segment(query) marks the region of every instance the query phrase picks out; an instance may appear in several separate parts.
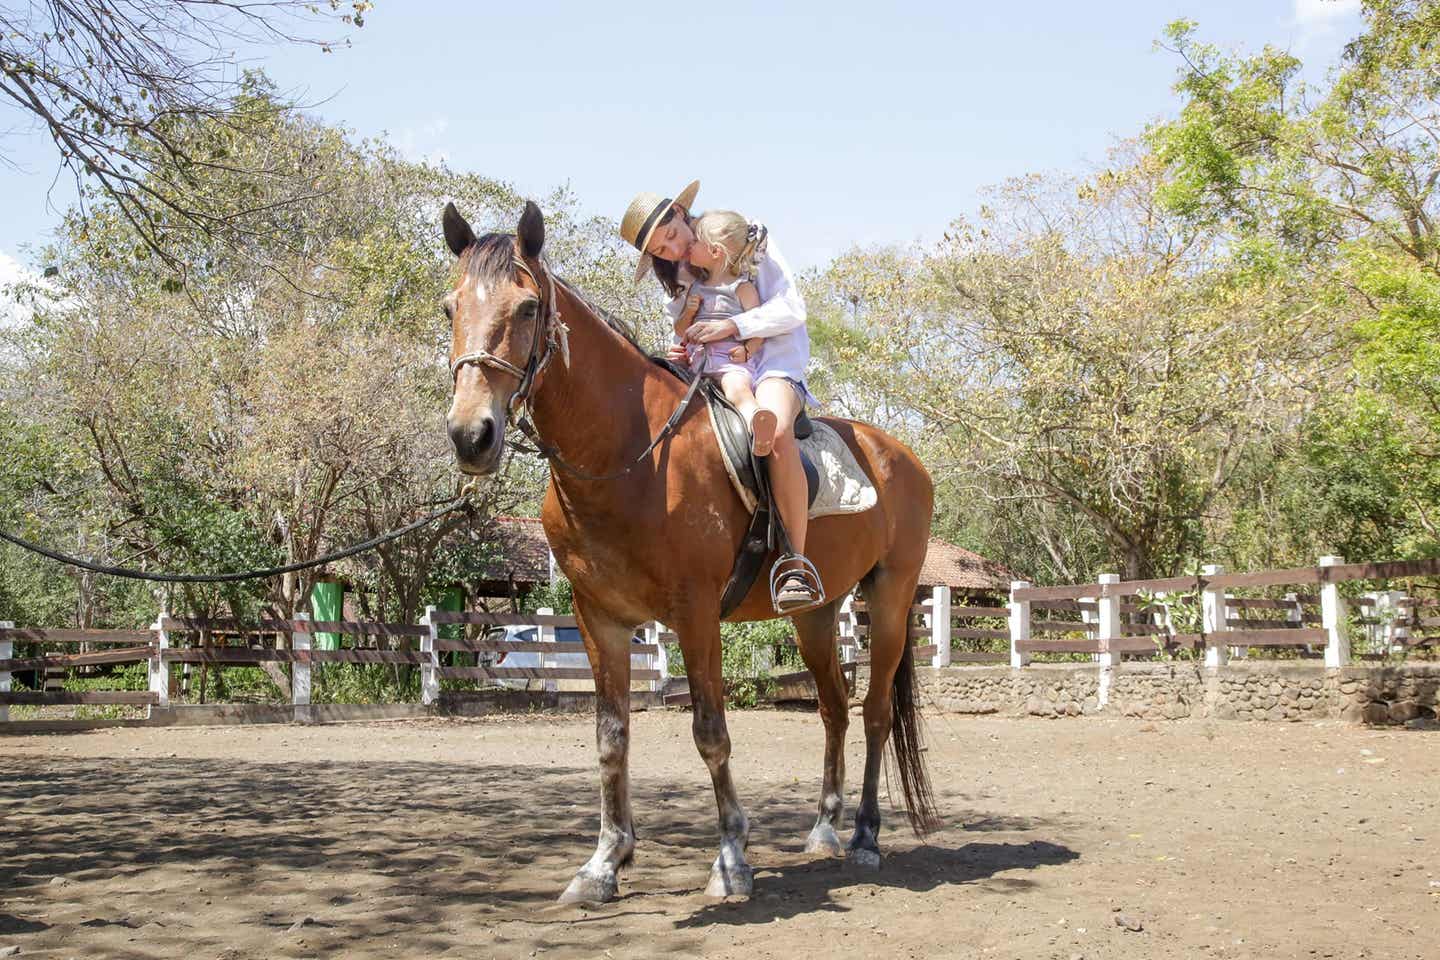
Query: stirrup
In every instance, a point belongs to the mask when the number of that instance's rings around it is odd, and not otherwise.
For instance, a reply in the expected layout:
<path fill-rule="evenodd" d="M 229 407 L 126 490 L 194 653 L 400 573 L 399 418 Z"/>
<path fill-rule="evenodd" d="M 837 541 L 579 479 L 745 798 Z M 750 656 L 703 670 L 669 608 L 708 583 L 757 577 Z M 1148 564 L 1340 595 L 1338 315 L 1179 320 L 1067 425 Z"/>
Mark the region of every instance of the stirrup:
<path fill-rule="evenodd" d="M 792 552 L 780 556 L 772 566 L 769 581 L 772 609 L 782 615 L 789 615 L 822 606 L 827 602 L 823 584 L 817 568 L 807 557 Z M 791 579 L 799 580 L 815 599 L 792 604 L 787 607 L 781 607 L 779 593 L 784 582 Z M 782 570 L 788 563 L 792 565 Z"/>

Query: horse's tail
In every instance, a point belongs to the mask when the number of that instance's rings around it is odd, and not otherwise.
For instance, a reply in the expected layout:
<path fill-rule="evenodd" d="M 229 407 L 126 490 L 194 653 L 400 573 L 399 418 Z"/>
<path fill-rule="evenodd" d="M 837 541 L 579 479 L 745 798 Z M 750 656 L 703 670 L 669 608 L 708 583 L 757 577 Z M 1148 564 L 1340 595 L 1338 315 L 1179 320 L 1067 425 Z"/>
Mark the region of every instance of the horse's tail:
<path fill-rule="evenodd" d="M 923 727 L 917 704 L 913 647 L 906 641 L 903 655 L 893 681 L 891 743 L 910 823 L 916 835 L 922 838 L 939 827 L 940 821 L 924 756 Z"/>

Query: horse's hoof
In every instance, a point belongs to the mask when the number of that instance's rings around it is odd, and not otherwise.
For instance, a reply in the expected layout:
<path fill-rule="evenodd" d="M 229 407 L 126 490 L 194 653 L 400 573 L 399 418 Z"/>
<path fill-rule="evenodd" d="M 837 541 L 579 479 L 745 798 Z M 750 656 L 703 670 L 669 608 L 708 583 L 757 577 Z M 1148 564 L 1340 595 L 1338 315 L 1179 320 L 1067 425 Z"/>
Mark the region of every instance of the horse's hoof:
<path fill-rule="evenodd" d="M 618 896 L 618 882 L 614 877 L 594 876 L 581 870 L 572 880 L 560 897 L 559 902 L 563 904 L 599 904 L 609 902 Z"/>
<path fill-rule="evenodd" d="M 841 843 L 835 830 L 829 823 L 822 822 L 816 824 L 808 836 L 805 845 L 805 852 L 811 854 L 822 854 L 833 857 L 841 855 L 842 851 Z"/>
<path fill-rule="evenodd" d="M 856 867 L 867 870 L 879 870 L 881 863 L 881 855 L 877 851 L 864 848 L 851 848 L 846 855 L 847 862 Z"/>
<path fill-rule="evenodd" d="M 753 891 L 753 869 L 747 864 L 743 864 L 728 870 L 717 866 L 712 869 L 709 882 L 705 891 L 706 896 L 715 898 L 736 897 L 749 898 Z"/>

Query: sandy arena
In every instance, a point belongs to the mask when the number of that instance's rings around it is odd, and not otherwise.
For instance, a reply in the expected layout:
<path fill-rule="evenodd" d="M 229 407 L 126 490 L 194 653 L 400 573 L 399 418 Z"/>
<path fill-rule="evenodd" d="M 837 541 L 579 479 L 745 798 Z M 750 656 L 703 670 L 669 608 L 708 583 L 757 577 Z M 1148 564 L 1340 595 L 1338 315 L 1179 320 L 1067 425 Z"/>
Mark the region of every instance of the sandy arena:
<path fill-rule="evenodd" d="M 632 771 L 640 845 L 616 904 L 584 911 L 552 902 L 593 848 L 598 789 L 589 718 L 515 718 L 352 725 L 107 730 L 81 734 L 0 738 L 0 950 L 18 947 L 20 958 L 581 957 L 701 956 L 714 957 L 1289 958 L 1434 958 L 1440 938 L 1439 732 L 1365 729 L 1337 723 L 1303 725 L 984 720 L 931 716 L 929 761 L 948 826 L 921 846 L 887 807 L 883 870 L 868 874 L 800 853 L 818 792 L 821 728 L 816 716 L 799 712 L 732 712 L 736 777 L 754 824 L 750 853 L 757 893 L 749 902 L 713 902 L 700 896 L 715 849 L 714 808 L 708 776 L 691 743 L 688 713 L 655 711 L 634 716 Z M 859 718 L 850 729 L 848 815 L 856 801 L 862 748 Z"/>

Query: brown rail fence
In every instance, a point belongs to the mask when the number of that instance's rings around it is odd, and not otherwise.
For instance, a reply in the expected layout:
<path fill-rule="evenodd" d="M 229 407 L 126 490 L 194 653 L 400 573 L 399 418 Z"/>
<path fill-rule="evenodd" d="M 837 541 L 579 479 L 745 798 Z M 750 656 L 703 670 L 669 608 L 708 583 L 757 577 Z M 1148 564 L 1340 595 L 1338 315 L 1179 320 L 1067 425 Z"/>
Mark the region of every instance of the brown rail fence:
<path fill-rule="evenodd" d="M 133 707 L 169 707 L 173 697 L 189 694 L 191 667 L 258 666 L 265 669 L 296 709 L 311 706 L 313 664 L 375 664 L 412 666 L 421 670 L 421 705 L 436 703 L 444 680 L 492 681 L 497 688 L 557 690 L 562 683 L 572 693 L 594 692 L 584 643 L 556 639 L 556 631 L 577 626 L 575 617 L 544 611 L 538 614 L 449 613 L 430 608 L 419 624 L 341 621 L 259 619 L 251 621 L 161 616 L 148 630 L 57 630 L 0 624 L 0 721 L 9 721 L 9 706 L 119 705 Z M 41 679 L 52 672 L 129 663 L 146 663 L 147 690 L 97 690 L 14 689 L 14 674 L 31 673 Z M 654 623 L 643 626 L 644 638 L 632 644 L 632 680 L 652 691 L 660 690 L 667 673 L 665 644 L 675 638 Z M 341 649 L 316 649 L 312 637 L 321 632 L 354 637 L 354 645 Z M 510 639 L 505 627 L 529 628 L 536 639 Z M 445 662 L 455 653 L 471 654 L 472 666 Z M 447 628 L 460 627 L 458 638 L 440 635 Z M 15 656 L 17 645 L 30 648 L 30 655 Z"/>
<path fill-rule="evenodd" d="M 1336 668 L 1360 659 L 1432 656 L 1440 646 L 1440 600 L 1395 589 L 1364 590 L 1363 585 L 1440 578 L 1440 559 L 1352 564 L 1327 556 L 1316 566 L 1238 573 L 1207 565 L 1199 575 L 1132 581 L 1105 574 L 1094 583 L 1044 586 L 1015 581 L 1006 601 L 952 597 L 951 588 L 942 586 L 911 608 L 905 632 L 915 657 L 936 666 L 1007 663 L 1017 669 L 1053 656 L 1097 664 L 1103 678 L 1120 661 L 1164 657 L 1202 657 L 1210 668 L 1234 658 L 1263 656 L 1310 657 Z M 591 678 L 583 643 L 557 638 L 556 631 L 576 627 L 576 619 L 546 610 L 535 614 L 450 613 L 429 608 L 418 624 L 263 619 L 247 622 L 162 616 L 149 630 L 57 630 L 0 624 L 0 720 L 8 719 L 8 706 L 98 704 L 165 707 L 186 682 L 171 671 L 199 665 L 261 665 L 286 690 L 296 708 L 309 706 L 312 664 L 340 663 L 406 665 L 420 669 L 422 706 L 437 703 L 443 681 L 478 681 L 505 687 L 583 687 Z M 147 663 L 147 690 L 13 690 L 12 674 L 32 671 L 35 675 L 137 662 Z M 846 675 L 869 661 L 871 614 L 864 600 L 851 594 L 840 605 L 836 639 Z M 667 681 L 666 645 L 676 638 L 657 622 L 645 625 L 632 647 L 632 680 L 657 692 Z M 311 638 L 318 632 L 346 634 L 358 641 L 348 649 L 315 649 Z M 787 689 L 804 688 L 810 676 L 804 671 L 770 678 Z M 15 656 L 17 643 L 30 648 L 31 655 Z"/>

